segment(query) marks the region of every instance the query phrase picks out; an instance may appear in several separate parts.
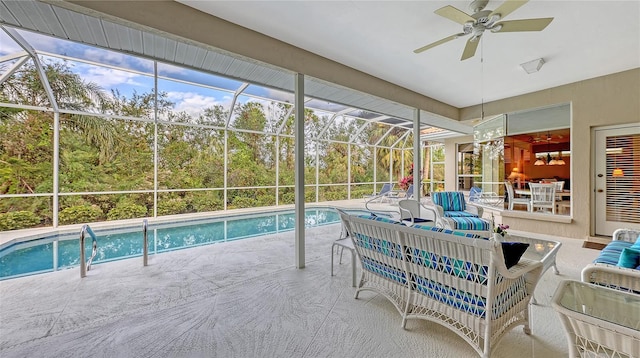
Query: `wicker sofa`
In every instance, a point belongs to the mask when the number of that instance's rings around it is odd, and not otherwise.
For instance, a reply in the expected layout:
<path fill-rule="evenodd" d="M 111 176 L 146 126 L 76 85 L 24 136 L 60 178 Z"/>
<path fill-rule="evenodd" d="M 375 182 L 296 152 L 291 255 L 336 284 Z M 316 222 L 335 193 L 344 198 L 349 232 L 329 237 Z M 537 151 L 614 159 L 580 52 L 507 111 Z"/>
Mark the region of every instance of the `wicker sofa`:
<path fill-rule="evenodd" d="M 409 227 L 388 219 L 357 216 L 341 213 L 342 221 L 354 244 L 362 269 L 355 296 L 366 290 L 377 292 L 387 298 L 395 307 L 402 317 L 403 329 L 407 319 L 423 319 L 436 322 L 450 329 L 464 339 L 483 357 L 489 357 L 493 347 L 507 331 L 522 324 L 526 333 L 530 334 L 529 319 L 529 304 L 542 269 L 542 263 L 523 258 L 508 270 L 506 266 L 501 243 L 472 234 L 416 225 Z"/>
<path fill-rule="evenodd" d="M 608 287 L 640 294 L 640 270 L 620 267 L 616 265 L 623 249 L 633 246 L 640 234 L 640 230 L 628 229 L 618 229 L 613 234 L 613 239 L 601 252 L 594 262 L 586 266 L 582 271 L 582 281 Z"/>

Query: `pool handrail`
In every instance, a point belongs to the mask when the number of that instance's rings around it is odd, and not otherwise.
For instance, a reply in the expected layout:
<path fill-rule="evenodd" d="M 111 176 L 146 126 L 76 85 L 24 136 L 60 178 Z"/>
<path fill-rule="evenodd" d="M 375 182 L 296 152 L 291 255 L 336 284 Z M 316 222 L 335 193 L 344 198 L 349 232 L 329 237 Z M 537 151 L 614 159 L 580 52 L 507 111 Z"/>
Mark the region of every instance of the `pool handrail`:
<path fill-rule="evenodd" d="M 143 219 L 143 266 L 148 266 L 148 221 L 147 219 Z"/>
<path fill-rule="evenodd" d="M 81 230 L 80 237 L 80 274 L 81 278 L 86 277 L 86 272 L 90 270 L 93 259 L 97 253 L 97 238 L 95 234 L 88 224 L 84 224 Z M 87 233 L 91 236 L 92 240 L 92 254 L 85 264 L 85 258 L 86 258 L 84 249 L 85 237 Z"/>

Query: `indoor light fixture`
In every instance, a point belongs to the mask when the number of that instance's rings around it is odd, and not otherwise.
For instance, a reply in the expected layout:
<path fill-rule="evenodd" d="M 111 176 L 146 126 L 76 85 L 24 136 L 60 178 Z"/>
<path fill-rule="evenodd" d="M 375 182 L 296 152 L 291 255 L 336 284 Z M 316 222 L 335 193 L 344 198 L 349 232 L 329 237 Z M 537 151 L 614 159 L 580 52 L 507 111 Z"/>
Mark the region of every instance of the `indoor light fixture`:
<path fill-rule="evenodd" d="M 509 176 L 506 178 L 511 179 L 517 179 L 520 175 L 519 169 L 518 167 L 514 167 L 511 172 Z"/>
<path fill-rule="evenodd" d="M 612 155 L 614 156 L 614 168 L 612 172 L 612 177 L 624 177 L 624 173 L 622 169 L 617 166 L 617 153 L 613 153 Z M 614 147 L 617 148 L 617 137 L 614 137 Z"/>
<path fill-rule="evenodd" d="M 529 74 L 531 74 L 539 71 L 542 66 L 545 62 L 542 58 L 538 58 L 540 59 L 533 60 L 519 65 Z"/>
<path fill-rule="evenodd" d="M 541 166 L 546 165 L 545 161 L 543 159 L 539 158 L 538 157 L 534 164 L 536 166 Z"/>
<path fill-rule="evenodd" d="M 557 152 L 559 153 L 558 159 L 556 161 L 556 165 L 566 165 L 565 161 L 562 158 L 562 151 Z"/>

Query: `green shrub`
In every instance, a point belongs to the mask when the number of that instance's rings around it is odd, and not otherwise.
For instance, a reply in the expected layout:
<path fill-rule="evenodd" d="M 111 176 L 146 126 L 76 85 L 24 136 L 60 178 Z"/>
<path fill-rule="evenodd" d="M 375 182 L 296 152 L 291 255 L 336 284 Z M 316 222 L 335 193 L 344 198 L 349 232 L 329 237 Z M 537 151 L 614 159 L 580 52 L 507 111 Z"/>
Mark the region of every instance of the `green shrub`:
<path fill-rule="evenodd" d="M 351 191 L 351 199 L 359 199 L 364 197 L 367 195 L 371 195 L 373 191 L 372 189 L 368 189 L 358 188 L 360 189 L 355 189 Z"/>
<path fill-rule="evenodd" d="M 294 188 L 280 188 L 279 193 L 279 205 L 292 204 L 295 202 L 295 193 Z"/>
<path fill-rule="evenodd" d="M 253 207 L 257 206 L 257 202 L 255 198 L 244 197 L 240 196 L 236 196 L 228 206 L 229 209 L 246 208 Z"/>
<path fill-rule="evenodd" d="M 305 193 L 305 202 L 308 203 L 314 203 L 316 200 L 316 194 L 315 190 L 311 191 L 312 190 L 306 190 Z"/>
<path fill-rule="evenodd" d="M 338 190 L 340 191 L 327 191 L 321 194 L 324 196 L 321 200 L 322 201 L 326 201 L 343 200 L 347 199 L 347 195 L 346 191 L 342 190 Z"/>
<path fill-rule="evenodd" d="M 107 215 L 107 220 L 117 220 L 137 218 L 144 217 L 147 215 L 147 208 L 141 205 L 130 203 L 119 204 L 116 207 L 110 210 Z"/>
<path fill-rule="evenodd" d="M 187 202 L 180 198 L 172 198 L 174 199 L 162 200 L 158 202 L 158 208 L 157 212 L 159 216 L 165 215 L 169 215 L 185 213 L 187 210 Z"/>
<path fill-rule="evenodd" d="M 81 206 L 74 206 L 68 207 L 60 211 L 59 216 L 59 223 L 64 225 L 65 224 L 74 224 L 89 223 L 97 221 L 99 219 L 104 217 L 104 213 L 102 211 L 98 206 L 94 205 L 89 206 L 87 205 L 83 205 Z"/>
<path fill-rule="evenodd" d="M 28 211 L 14 211 L 0 214 L 0 230 L 4 231 L 7 230 L 13 230 L 32 227 L 35 226 L 41 222 L 40 218 L 32 212 Z"/>
<path fill-rule="evenodd" d="M 191 208 L 196 212 L 202 212 L 222 210 L 224 209 L 223 200 L 219 198 L 217 193 L 207 193 L 207 195 L 197 196 L 191 198 L 190 203 Z"/>
<path fill-rule="evenodd" d="M 267 194 L 262 194 L 257 196 L 257 201 L 256 205 L 259 206 L 273 206 L 277 203 L 275 201 L 275 197 L 272 192 Z"/>

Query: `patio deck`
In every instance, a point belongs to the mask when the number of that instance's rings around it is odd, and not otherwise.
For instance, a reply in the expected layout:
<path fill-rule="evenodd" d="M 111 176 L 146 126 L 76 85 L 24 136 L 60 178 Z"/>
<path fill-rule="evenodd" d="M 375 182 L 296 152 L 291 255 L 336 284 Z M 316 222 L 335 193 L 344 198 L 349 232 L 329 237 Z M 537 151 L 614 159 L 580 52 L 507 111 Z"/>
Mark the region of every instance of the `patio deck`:
<path fill-rule="evenodd" d="M 363 293 L 358 300 L 354 300 L 349 259 L 336 266 L 336 277 L 329 276 L 331 243 L 339 233 L 339 224 L 306 229 L 306 269 L 296 269 L 294 265 L 294 232 L 289 232 L 165 253 L 151 257 L 146 268 L 138 258 L 95 265 L 83 280 L 76 269 L 14 279 L 0 282 L 0 356 L 5 357 L 177 357 L 473 357 L 478 355 L 462 339 L 440 325 L 424 321 L 408 321 L 406 331 L 400 327 L 401 318 L 387 300 L 373 293 Z M 497 346 L 492 357 L 564 357 L 568 354 L 567 343 L 559 319 L 548 303 L 561 279 L 579 279 L 580 270 L 597 256 L 598 251 L 581 248 L 582 240 L 553 237 L 564 244 L 558 255 L 559 276 L 547 271 L 535 291 L 539 304 L 532 307 L 532 336 L 527 336 L 519 329 L 511 330 Z M 347 207 L 350 203 L 336 202 L 331 204 Z"/>

